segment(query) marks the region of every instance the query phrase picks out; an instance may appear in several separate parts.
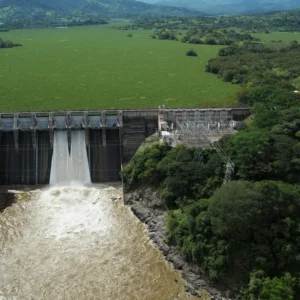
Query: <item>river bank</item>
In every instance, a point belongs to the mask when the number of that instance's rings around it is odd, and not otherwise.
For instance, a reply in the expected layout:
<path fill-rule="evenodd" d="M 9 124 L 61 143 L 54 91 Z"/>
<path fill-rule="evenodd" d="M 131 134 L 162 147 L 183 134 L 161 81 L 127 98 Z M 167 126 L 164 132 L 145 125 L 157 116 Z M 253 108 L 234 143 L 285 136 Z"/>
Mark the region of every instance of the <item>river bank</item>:
<path fill-rule="evenodd" d="M 213 287 L 208 278 L 201 270 L 198 266 L 186 262 L 176 246 L 169 245 L 165 242 L 167 241 L 165 219 L 167 211 L 164 207 L 162 199 L 159 197 L 158 193 L 149 188 L 143 188 L 145 189 L 140 189 L 133 192 L 124 193 L 124 203 L 129 206 L 134 214 L 139 220 L 147 225 L 148 229 L 148 235 L 150 239 L 163 254 L 168 262 L 172 264 L 174 268 L 181 271 L 182 278 L 186 281 L 186 292 L 194 296 L 197 296 L 203 299 L 220 300 L 230 300 L 224 293 Z"/>
<path fill-rule="evenodd" d="M 13 193 L 8 192 L 8 189 L 5 187 L 0 187 L 0 212 L 1 212 L 6 208 L 11 205 L 12 205 L 15 200 L 15 197 Z"/>
<path fill-rule="evenodd" d="M 20 191 L 28 191 L 33 190 L 40 189 L 45 187 L 45 185 L 36 185 L 32 186 L 22 185 L 8 185 L 10 186 L 2 185 L 4 186 L 0 186 L 0 212 L 1 212 L 14 203 L 16 199 L 15 193 L 12 192 L 10 192 L 15 190 Z"/>

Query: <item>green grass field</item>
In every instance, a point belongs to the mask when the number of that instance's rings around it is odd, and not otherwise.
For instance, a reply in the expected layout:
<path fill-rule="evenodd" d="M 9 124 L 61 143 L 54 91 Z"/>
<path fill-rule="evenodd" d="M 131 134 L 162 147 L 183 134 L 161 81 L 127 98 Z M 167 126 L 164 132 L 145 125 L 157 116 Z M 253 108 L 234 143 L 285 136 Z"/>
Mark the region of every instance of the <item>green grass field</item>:
<path fill-rule="evenodd" d="M 191 46 L 178 42 L 153 40 L 149 38 L 151 31 L 119 31 L 112 29 L 105 25 L 63 29 L 16 30 L 0 34 L 3 39 L 9 39 L 16 43 L 22 43 L 23 47 L 0 50 L 0 111 L 33 110 L 95 109 L 138 108 L 155 108 L 162 104 L 168 107 L 220 107 L 237 105 L 235 95 L 239 88 L 238 86 L 222 82 L 218 77 L 203 71 L 209 58 L 216 57 L 219 47 L 202 45 L 192 47 L 198 52 L 198 57 L 186 57 L 185 52 Z M 133 33 L 133 38 L 126 38 L 128 33 Z"/>
<path fill-rule="evenodd" d="M 251 34 L 254 36 L 261 39 L 262 41 L 266 41 L 266 42 L 282 40 L 284 42 L 289 42 L 296 41 L 300 42 L 300 32 L 271 32 L 270 34 L 262 33 L 257 33 Z"/>

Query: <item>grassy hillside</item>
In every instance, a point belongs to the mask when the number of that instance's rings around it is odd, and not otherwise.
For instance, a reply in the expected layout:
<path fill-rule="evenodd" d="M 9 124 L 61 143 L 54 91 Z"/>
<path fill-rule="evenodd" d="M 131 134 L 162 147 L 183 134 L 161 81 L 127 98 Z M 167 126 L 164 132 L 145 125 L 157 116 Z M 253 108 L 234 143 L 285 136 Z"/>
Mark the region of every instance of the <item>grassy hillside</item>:
<path fill-rule="evenodd" d="M 262 40 L 267 42 L 276 41 L 289 42 L 296 41 L 300 42 L 300 32 L 276 32 L 276 31 L 268 34 L 264 33 L 252 33 L 252 35 Z"/>
<path fill-rule="evenodd" d="M 10 39 L 17 43 L 22 43 L 24 47 L 9 49 L 0 49 L 0 56 L 1 65 L 0 74 L 0 111 L 15 110 L 83 109 L 112 108 L 140 108 L 157 107 L 163 103 L 168 107 L 193 107 L 232 106 L 236 104 L 235 95 L 239 88 L 235 85 L 225 83 L 215 76 L 204 71 L 208 60 L 217 55 L 219 46 L 195 45 L 194 49 L 198 52 L 199 57 L 187 57 L 185 53 L 189 46 L 178 42 L 154 40 L 149 39 L 150 31 L 133 31 L 133 38 L 126 37 L 128 32 L 114 30 L 105 25 L 64 29 L 16 30 L 1 34 L 3 39 Z"/>

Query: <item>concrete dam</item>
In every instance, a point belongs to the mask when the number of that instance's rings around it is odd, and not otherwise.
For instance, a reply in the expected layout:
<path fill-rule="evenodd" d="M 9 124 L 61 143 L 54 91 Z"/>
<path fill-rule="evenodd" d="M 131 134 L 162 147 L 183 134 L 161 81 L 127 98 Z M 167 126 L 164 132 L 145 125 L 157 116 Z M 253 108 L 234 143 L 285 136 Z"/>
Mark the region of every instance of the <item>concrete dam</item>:
<path fill-rule="evenodd" d="M 77 172 L 80 179 L 80 165 L 86 157 L 91 182 L 107 182 L 118 181 L 122 163 L 128 162 L 145 139 L 157 131 L 176 129 L 179 122 L 192 121 L 197 122 L 222 134 L 222 128 L 230 126 L 236 126 L 236 123 L 246 118 L 251 113 L 249 108 L 192 109 L 161 109 L 129 110 L 77 111 L 29 112 L 0 112 L 0 185 L 24 185 L 47 184 L 51 181 L 50 177 L 52 165 L 57 165 L 57 177 L 62 172 Z M 78 164 L 77 171 L 61 164 L 65 163 L 66 157 L 72 157 L 74 165 Z"/>

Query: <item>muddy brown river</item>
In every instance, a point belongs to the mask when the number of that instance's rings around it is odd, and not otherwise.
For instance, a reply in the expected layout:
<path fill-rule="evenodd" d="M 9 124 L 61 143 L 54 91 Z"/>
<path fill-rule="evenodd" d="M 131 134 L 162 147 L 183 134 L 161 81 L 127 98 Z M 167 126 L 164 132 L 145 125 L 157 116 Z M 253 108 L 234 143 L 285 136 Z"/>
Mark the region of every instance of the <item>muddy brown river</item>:
<path fill-rule="evenodd" d="M 122 188 L 104 185 L 94 185 L 88 187 L 74 185 L 57 187 L 27 192 L 17 192 L 17 202 L 0 214 L 0 300 L 93 300 L 158 300 L 181 299 L 197 299 L 186 295 L 184 284 L 178 271 L 174 270 L 172 266 L 166 262 L 163 256 L 149 241 L 145 227 L 132 213 L 128 207 L 124 206 L 122 200 L 111 201 L 111 197 L 122 197 Z"/>

